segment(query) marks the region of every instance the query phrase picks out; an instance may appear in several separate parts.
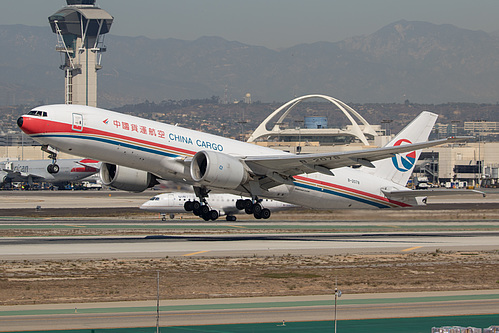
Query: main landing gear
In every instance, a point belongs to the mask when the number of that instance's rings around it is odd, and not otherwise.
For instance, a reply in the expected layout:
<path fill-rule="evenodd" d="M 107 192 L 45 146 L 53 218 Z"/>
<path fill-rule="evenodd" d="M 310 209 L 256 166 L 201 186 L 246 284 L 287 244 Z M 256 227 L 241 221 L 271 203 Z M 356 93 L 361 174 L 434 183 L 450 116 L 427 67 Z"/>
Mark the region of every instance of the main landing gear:
<path fill-rule="evenodd" d="M 192 211 L 194 215 L 199 216 L 206 221 L 210 221 L 210 220 L 214 221 L 218 219 L 219 215 L 218 211 L 211 209 L 206 200 L 209 192 L 206 188 L 202 187 L 194 187 L 194 192 L 195 190 L 196 195 L 200 200 L 190 201 L 184 202 L 184 208 L 187 212 Z"/>
<path fill-rule="evenodd" d="M 52 163 L 47 166 L 47 172 L 51 174 L 55 174 L 58 173 L 60 169 L 58 165 L 56 164 L 57 160 L 57 150 L 47 145 L 43 145 L 41 149 L 45 152 L 49 153 L 49 157 L 52 161 Z"/>
<path fill-rule="evenodd" d="M 253 214 L 256 219 L 266 219 L 270 218 L 271 214 L 271 212 L 268 208 L 264 208 L 262 204 L 262 200 L 257 198 L 256 197 L 254 203 L 252 200 L 248 199 L 240 199 L 236 201 L 236 208 L 240 210 L 244 210 L 246 214 Z"/>
<path fill-rule="evenodd" d="M 214 221 L 218 219 L 219 215 L 218 211 L 214 210 L 211 209 L 205 199 L 204 198 L 202 202 L 196 201 L 198 200 L 192 201 L 186 201 L 184 204 L 184 209 L 189 212 L 192 211 L 194 215 L 199 216 L 205 220 L 206 221 L 210 221 L 210 220 Z"/>

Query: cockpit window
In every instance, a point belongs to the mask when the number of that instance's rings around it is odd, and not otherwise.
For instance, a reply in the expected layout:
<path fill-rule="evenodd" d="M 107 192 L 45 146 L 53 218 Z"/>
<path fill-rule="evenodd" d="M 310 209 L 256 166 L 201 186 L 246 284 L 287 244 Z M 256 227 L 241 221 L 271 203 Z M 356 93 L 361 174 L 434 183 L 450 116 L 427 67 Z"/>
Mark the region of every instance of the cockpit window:
<path fill-rule="evenodd" d="M 28 115 L 32 115 L 42 117 L 47 117 L 47 112 L 43 111 L 40 111 L 32 110 L 28 112 Z"/>

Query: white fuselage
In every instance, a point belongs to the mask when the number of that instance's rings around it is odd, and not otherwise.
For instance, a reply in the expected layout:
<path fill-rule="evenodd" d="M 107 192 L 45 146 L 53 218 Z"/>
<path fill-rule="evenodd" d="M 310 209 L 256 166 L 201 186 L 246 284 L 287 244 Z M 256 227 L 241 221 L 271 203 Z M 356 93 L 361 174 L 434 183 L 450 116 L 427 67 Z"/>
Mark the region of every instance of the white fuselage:
<path fill-rule="evenodd" d="M 168 180 L 192 183 L 189 170 L 181 161 L 192 156 L 200 150 L 213 151 L 237 157 L 288 154 L 280 151 L 205 133 L 106 110 L 74 105 L 69 109 L 67 105 L 53 105 L 36 108 L 47 112 L 47 117 L 42 117 L 25 115 L 22 129 L 40 143 L 49 145 L 67 153 L 146 171 Z M 302 174 L 294 177 L 292 184 L 280 185 L 264 193 L 263 197 L 271 198 L 306 207 L 321 209 L 354 208 L 386 208 L 411 206 L 406 203 L 389 199 L 383 194 L 382 189 L 401 189 L 405 187 L 363 171 L 363 168 L 356 169 L 345 167 L 334 170 L 334 177 L 320 173 Z M 247 194 L 239 190 L 229 191 L 235 194 Z"/>
<path fill-rule="evenodd" d="M 52 163 L 51 160 L 32 160 L 10 161 L 0 162 L 0 183 L 7 182 L 38 182 L 59 183 L 74 182 L 90 176 L 98 172 L 100 164 L 98 161 L 87 161 L 79 159 L 62 159 L 57 162 L 61 169 L 56 173 L 48 173 L 47 166 Z M 79 164 L 80 160 L 84 163 Z"/>
<path fill-rule="evenodd" d="M 175 192 L 156 195 L 141 205 L 140 208 L 147 211 L 158 212 L 163 214 L 180 213 L 185 213 L 184 204 L 188 201 L 194 202 L 197 198 L 194 193 L 182 192 Z M 210 208 L 217 210 L 220 215 L 232 215 L 245 212 L 238 209 L 236 207 L 236 201 L 239 199 L 249 199 L 251 198 L 228 194 L 222 194 L 217 193 L 209 195 Z M 270 199 L 262 199 L 262 205 L 272 211 L 276 211 L 298 207 L 294 205 Z"/>

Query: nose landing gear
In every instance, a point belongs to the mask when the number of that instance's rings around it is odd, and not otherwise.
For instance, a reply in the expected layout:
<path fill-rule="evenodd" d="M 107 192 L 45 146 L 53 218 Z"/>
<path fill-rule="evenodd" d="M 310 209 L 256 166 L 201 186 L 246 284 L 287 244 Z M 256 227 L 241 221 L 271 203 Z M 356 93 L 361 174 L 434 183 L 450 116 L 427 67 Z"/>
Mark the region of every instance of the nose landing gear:
<path fill-rule="evenodd" d="M 47 172 L 51 174 L 56 174 L 58 173 L 60 169 L 58 165 L 56 164 L 57 160 L 57 150 L 47 145 L 44 145 L 41 147 L 42 151 L 46 152 L 50 155 L 48 156 L 52 161 L 52 163 L 47 166 Z"/>

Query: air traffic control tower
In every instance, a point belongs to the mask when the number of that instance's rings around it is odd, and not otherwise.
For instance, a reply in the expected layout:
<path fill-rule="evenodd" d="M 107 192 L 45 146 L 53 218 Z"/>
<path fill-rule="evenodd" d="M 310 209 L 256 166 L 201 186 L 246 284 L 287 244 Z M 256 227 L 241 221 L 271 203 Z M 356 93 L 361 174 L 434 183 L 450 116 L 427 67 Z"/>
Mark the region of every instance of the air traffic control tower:
<path fill-rule="evenodd" d="M 48 18 L 53 32 L 57 35 L 57 42 L 56 50 L 61 53 L 63 63 L 60 67 L 65 73 L 65 104 L 75 104 L 97 106 L 97 70 L 102 68 L 101 63 L 102 53 L 106 51 L 104 44 L 104 34 L 109 32 L 114 18 L 104 10 L 95 5 L 96 0 L 66 0 L 67 5 Z"/>

